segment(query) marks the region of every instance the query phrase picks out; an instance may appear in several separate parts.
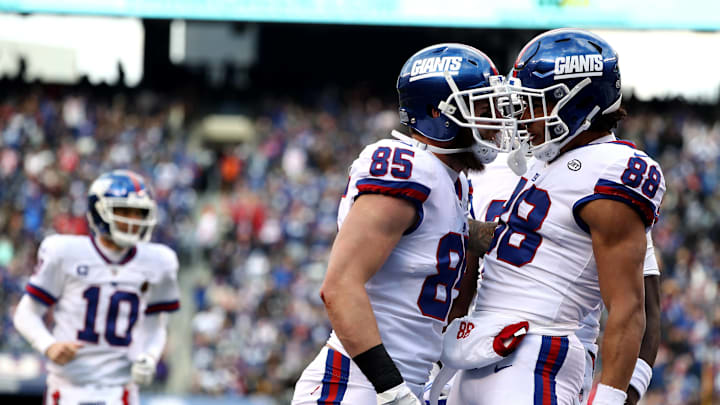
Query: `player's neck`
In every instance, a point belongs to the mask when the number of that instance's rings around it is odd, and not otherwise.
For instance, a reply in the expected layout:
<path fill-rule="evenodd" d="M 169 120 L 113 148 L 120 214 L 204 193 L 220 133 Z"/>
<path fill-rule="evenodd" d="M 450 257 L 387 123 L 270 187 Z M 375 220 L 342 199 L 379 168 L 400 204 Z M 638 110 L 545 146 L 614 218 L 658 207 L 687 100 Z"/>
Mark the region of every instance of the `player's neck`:
<path fill-rule="evenodd" d="M 453 170 L 458 173 L 464 169 L 460 162 L 459 162 L 450 154 L 442 154 L 430 152 L 435 156 L 442 162 L 447 166 Z M 436 141 L 428 138 L 413 131 L 411 131 L 411 135 L 414 139 L 432 146 L 443 148 L 454 148 L 450 141 L 445 142 L 441 141 Z"/>
<path fill-rule="evenodd" d="M 129 249 L 124 247 L 120 246 L 115 243 L 108 237 L 104 235 L 100 235 L 95 239 L 98 241 L 101 248 L 107 252 L 103 253 L 109 253 L 114 256 L 121 256 Z"/>

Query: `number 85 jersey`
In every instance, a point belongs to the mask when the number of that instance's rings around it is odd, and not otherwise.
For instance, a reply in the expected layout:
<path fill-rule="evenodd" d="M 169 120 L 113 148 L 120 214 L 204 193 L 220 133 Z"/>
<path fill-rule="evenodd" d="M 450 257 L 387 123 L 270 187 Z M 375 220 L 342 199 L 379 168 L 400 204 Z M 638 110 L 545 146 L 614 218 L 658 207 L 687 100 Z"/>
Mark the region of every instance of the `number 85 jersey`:
<path fill-rule="evenodd" d="M 365 194 L 381 194 L 404 199 L 416 207 L 417 221 L 401 238 L 383 265 L 365 285 L 375 316 L 383 343 L 406 381 L 421 386 L 426 382 L 433 362 L 439 358 L 443 329 L 455 293 L 465 268 L 465 252 L 468 232 L 467 219 L 468 184 L 464 174 L 453 171 L 431 153 L 411 145 L 395 140 L 386 139 L 366 147 L 351 166 L 347 190 L 340 203 L 338 221 L 340 227 L 356 199 Z M 334 331 L 327 343 L 347 355 Z"/>
<path fill-rule="evenodd" d="M 502 221 L 496 230 L 490 251 L 485 255 L 483 284 L 477 295 L 476 311 L 488 311 L 518 316 L 531 322 L 530 332 L 548 335 L 566 335 L 577 329 L 579 321 L 601 301 L 596 264 L 589 229 L 579 215 L 581 208 L 589 202 L 599 199 L 609 199 L 629 205 L 640 217 L 648 229 L 655 223 L 665 188 L 665 183 L 659 164 L 629 143 L 616 140 L 611 134 L 587 145 L 568 151 L 550 163 L 536 161 L 519 181 L 511 195 L 498 213 Z"/>

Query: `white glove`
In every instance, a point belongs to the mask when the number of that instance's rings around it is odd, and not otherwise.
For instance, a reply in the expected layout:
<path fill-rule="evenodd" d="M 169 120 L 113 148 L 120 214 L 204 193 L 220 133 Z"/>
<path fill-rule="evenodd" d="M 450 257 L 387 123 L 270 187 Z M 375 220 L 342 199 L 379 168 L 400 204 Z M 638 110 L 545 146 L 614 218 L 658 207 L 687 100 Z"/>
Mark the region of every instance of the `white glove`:
<path fill-rule="evenodd" d="M 396 386 L 381 393 L 377 394 L 377 405 L 423 405 L 417 397 L 412 392 L 404 382 Z"/>
<path fill-rule="evenodd" d="M 513 318 L 483 315 L 473 315 L 453 320 L 447 328 L 443 336 L 443 345 L 440 359 L 444 366 L 456 369 L 467 369 L 482 368 L 498 362 L 515 350 L 523 340 L 529 329 L 528 322 Z"/>
<path fill-rule="evenodd" d="M 153 380 L 156 371 L 157 363 L 153 357 L 147 354 L 142 354 L 132 363 L 131 372 L 132 380 L 136 383 L 142 385 L 149 385 Z"/>

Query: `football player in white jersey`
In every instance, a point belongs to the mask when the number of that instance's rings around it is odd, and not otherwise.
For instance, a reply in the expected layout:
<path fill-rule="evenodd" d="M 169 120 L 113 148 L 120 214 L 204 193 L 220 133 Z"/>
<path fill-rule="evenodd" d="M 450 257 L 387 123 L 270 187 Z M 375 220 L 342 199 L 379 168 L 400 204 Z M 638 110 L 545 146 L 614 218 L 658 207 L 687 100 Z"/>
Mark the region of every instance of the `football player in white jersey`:
<path fill-rule="evenodd" d="M 19 303 L 14 316 L 14 326 L 32 346 L 49 359 L 45 403 L 55 405 L 74 405 L 86 403 L 110 405 L 139 404 L 137 384 L 149 384 L 153 379 L 157 362 L 165 346 L 167 321 L 165 313 L 179 309 L 179 290 L 177 282 L 178 261 L 175 252 L 163 245 L 149 242 L 156 219 L 156 205 L 149 188 L 140 176 L 130 171 L 117 170 L 101 175 L 89 188 L 87 217 L 93 232 L 92 236 L 66 235 L 50 235 L 39 245 L 37 266 L 26 287 L 26 293 Z M 54 327 L 49 331 L 42 319 L 49 307 L 53 307 Z"/>
<path fill-rule="evenodd" d="M 647 232 L 647 247 L 643 270 L 645 293 L 646 328 L 640 352 L 627 393 L 628 397 L 627 403 L 635 405 L 646 390 L 652 375 L 652 369 L 659 345 L 660 331 L 659 269 L 650 232 Z M 486 165 L 483 171 L 473 171 L 468 174 L 468 181 L 470 185 L 470 212 L 473 219 L 491 222 L 496 220 L 519 178 L 500 158 Z M 598 351 L 597 340 L 600 330 L 600 317 L 603 309 L 600 304 L 582 320 L 575 334 L 586 349 L 586 356 L 584 381 L 580 395 L 580 404 L 586 404 L 590 393 L 594 376 L 595 363 Z M 468 280 L 473 278 L 473 264 L 468 258 L 467 271 Z M 472 194 L 473 186 L 478 187 L 482 192 Z M 482 279 L 478 276 L 478 287 Z M 528 164 L 532 167 L 532 159 Z"/>
<path fill-rule="evenodd" d="M 321 292 L 333 329 L 327 344 L 303 373 L 295 387 L 293 404 L 420 404 L 419 398 L 432 365 L 439 357 L 443 328 L 464 272 L 469 233 L 467 214 L 468 185 L 463 171 L 493 160 L 498 151 L 509 151 L 505 130 L 516 121 L 498 116 L 496 99 L 508 95 L 503 79 L 487 56 L 474 48 L 459 44 L 440 44 L 423 49 L 411 57 L 402 68 L 397 84 L 401 122 L 410 128 L 410 137 L 393 130 L 395 140 L 386 139 L 367 146 L 351 166 L 347 189 L 341 200 L 338 215 L 339 232 L 334 243 Z"/>
<path fill-rule="evenodd" d="M 530 41 L 521 52 L 512 71 L 513 103 L 522 107 L 518 124 L 526 129 L 520 137 L 536 159 L 497 213 L 501 221 L 484 262 L 483 281 L 471 317 L 450 324 L 442 355 L 450 367 L 466 369 L 459 374 L 449 396 L 448 404 L 573 404 L 578 401 L 585 367 L 585 349 L 574 333 L 582 319 L 602 302 L 609 308 L 602 349 L 603 371 L 594 404 L 623 404 L 644 333 L 645 322 L 642 268 L 647 244 L 646 233 L 655 222 L 666 184 L 658 164 L 644 153 L 614 139 L 611 130 L 626 113 L 621 107 L 620 76 L 616 52 L 602 38 L 583 30 L 565 29 L 547 32 Z M 477 359 L 494 350 L 507 355 L 502 361 L 478 368 Z M 514 325 L 509 331 L 504 325 Z"/>

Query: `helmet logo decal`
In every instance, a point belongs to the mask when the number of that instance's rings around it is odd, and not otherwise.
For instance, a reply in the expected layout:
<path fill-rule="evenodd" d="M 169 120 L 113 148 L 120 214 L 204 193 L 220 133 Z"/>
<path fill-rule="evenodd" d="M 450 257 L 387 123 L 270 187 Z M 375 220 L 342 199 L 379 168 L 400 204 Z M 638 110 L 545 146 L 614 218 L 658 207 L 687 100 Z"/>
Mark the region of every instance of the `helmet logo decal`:
<path fill-rule="evenodd" d="M 410 75 L 410 82 L 430 77 L 434 77 L 443 76 L 443 72 L 449 72 L 453 75 L 457 75 L 459 72 L 462 65 L 462 57 L 434 57 L 422 59 L 419 59 L 413 62 Z"/>
<path fill-rule="evenodd" d="M 603 70 L 603 60 L 602 55 L 594 54 L 588 55 L 572 55 L 557 57 L 555 60 L 555 70 L 554 68 L 555 79 L 583 77 L 590 76 L 602 76 Z"/>

